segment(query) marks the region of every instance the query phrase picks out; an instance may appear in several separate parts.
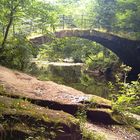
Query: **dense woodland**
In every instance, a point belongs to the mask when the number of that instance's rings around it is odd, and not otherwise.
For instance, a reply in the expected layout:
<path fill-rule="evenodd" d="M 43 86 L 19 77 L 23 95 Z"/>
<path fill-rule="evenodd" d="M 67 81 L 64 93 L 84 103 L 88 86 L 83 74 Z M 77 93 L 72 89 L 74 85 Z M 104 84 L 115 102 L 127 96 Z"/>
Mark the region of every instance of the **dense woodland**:
<path fill-rule="evenodd" d="M 95 90 L 92 86 L 93 83 L 98 83 L 107 91 L 108 95 L 106 98 L 112 100 L 112 107 L 114 111 L 123 115 L 124 112 L 134 113 L 140 116 L 140 74 L 134 77 L 138 77 L 133 82 L 129 78 L 129 74 L 133 68 L 124 64 L 118 57 L 117 55 L 100 44 L 85 39 L 74 37 L 56 38 L 53 33 L 60 30 L 95 30 L 132 40 L 140 40 L 140 0 L 0 0 L 0 65 L 16 70 L 22 71 L 35 76 L 42 80 L 52 80 L 56 82 L 70 86 L 91 94 L 90 89 Z M 51 62 L 59 62 L 72 61 L 72 63 L 80 63 L 84 64 L 77 86 L 74 81 L 70 83 L 67 77 L 64 79 L 60 76 L 46 72 L 46 68 L 40 66 L 32 60 Z M 45 44 L 37 45 L 31 42 L 30 38 L 33 38 L 40 35 L 46 35 L 53 39 L 52 41 Z M 97 73 L 98 80 L 93 79 L 91 75 L 84 75 L 89 72 Z M 59 73 L 57 69 L 49 69 L 55 73 Z M 64 74 L 65 69 L 59 69 L 62 73 L 60 75 Z M 124 120 L 128 123 L 131 120 Z M 66 76 L 71 76 L 70 74 L 66 74 Z M 79 116 L 83 114 L 84 110 Z M 87 87 L 90 85 L 89 90 Z M 103 93 L 103 90 L 99 91 Z"/>
<path fill-rule="evenodd" d="M 1 26 L 0 27 L 1 33 L 0 31 L 1 51 L 1 62 L 12 67 L 20 69 L 24 69 L 27 67 L 26 65 L 31 56 L 35 57 L 38 53 L 38 49 L 32 47 L 29 42 L 28 39 L 30 36 L 41 33 L 46 34 L 59 28 L 60 30 L 64 25 L 66 29 L 67 28 L 97 29 L 103 31 L 110 32 L 114 34 L 128 38 L 135 39 L 139 39 L 139 10 L 140 2 L 137 0 L 123 1 L 125 0 L 109 0 L 107 1 L 103 0 L 97 1 L 99 0 L 89 1 L 91 0 L 85 1 L 80 0 L 76 1 L 72 0 L 64 1 L 62 0 L 49 2 L 32 0 L 30 2 L 29 0 L 25 1 L 20 0 L 14 1 L 10 1 L 2 0 L 0 6 L 1 11 L 0 22 Z M 60 45 L 61 47 L 57 48 L 59 44 L 55 45 L 56 48 L 52 47 L 51 51 L 58 49 L 58 55 L 65 55 L 60 57 L 64 57 L 68 54 L 75 55 L 68 52 L 69 50 L 68 46 Z M 87 54 L 87 51 L 82 52 L 86 54 L 77 54 L 74 57 L 80 57 L 79 55 L 83 56 Z M 60 54 L 59 50 L 64 49 L 64 53 Z M 88 48 L 93 49 L 92 46 Z M 93 53 L 90 50 L 89 53 Z M 26 57 L 23 55 L 26 54 Z M 64 48 L 64 46 L 68 48 Z"/>

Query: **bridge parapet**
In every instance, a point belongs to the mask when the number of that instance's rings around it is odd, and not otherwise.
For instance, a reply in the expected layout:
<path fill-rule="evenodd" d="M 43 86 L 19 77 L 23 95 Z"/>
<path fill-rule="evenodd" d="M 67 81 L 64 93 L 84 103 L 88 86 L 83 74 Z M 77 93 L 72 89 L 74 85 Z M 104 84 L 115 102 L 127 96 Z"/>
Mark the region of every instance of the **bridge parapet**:
<path fill-rule="evenodd" d="M 95 36 L 108 39 L 109 40 L 115 39 L 113 38 L 115 37 L 111 34 L 106 32 L 102 32 L 95 30 L 90 30 L 90 36 Z"/>
<path fill-rule="evenodd" d="M 94 36 L 109 40 L 113 40 L 117 39 L 117 36 L 115 36 L 111 34 L 105 32 L 101 32 L 96 30 L 80 30 L 77 29 L 73 30 L 61 30 L 54 33 L 56 37 L 60 38 L 63 37 L 77 37 L 92 36 L 90 37 Z"/>

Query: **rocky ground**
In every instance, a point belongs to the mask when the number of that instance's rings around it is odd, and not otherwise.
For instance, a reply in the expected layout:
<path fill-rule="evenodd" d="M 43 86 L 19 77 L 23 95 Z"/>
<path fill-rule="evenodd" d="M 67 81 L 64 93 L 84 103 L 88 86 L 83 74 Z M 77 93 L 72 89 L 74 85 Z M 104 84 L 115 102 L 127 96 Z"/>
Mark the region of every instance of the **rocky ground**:
<path fill-rule="evenodd" d="M 107 100 L 97 96 L 84 94 L 84 93 L 63 85 L 60 85 L 50 81 L 40 81 L 33 77 L 21 72 L 11 70 L 4 67 L 0 66 L 0 112 L 2 117 L 0 117 L 1 125 L 0 127 L 2 138 L 7 140 L 6 137 L 10 135 L 10 130 L 14 130 L 13 133 L 14 136 L 19 135 L 25 136 L 38 137 L 37 131 L 42 132 L 42 137 L 44 138 L 51 134 L 49 139 L 54 139 L 53 136 L 56 136 L 55 139 L 76 140 L 82 139 L 80 129 L 77 120 L 74 116 L 79 109 L 84 109 L 87 113 L 87 117 L 90 122 L 84 125 L 89 131 L 99 133 L 101 132 L 105 137 L 105 139 L 112 140 L 129 140 L 140 140 L 140 133 L 133 128 L 133 131 L 128 132 L 128 126 L 122 125 L 124 123 L 116 119 L 111 107 L 111 102 Z M 57 127 L 61 129 L 56 129 L 46 134 L 48 128 L 55 128 Z M 28 127 L 28 133 L 23 130 Z M 14 120 L 13 123 L 9 122 L 10 119 Z M 20 127 L 17 128 L 17 123 Z"/>

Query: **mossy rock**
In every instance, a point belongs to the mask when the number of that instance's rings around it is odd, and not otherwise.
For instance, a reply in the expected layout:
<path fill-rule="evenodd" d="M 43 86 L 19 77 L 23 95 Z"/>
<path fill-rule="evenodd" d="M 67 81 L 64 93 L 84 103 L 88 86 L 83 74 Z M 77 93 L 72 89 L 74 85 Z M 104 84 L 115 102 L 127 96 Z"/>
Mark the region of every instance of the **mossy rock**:
<path fill-rule="evenodd" d="M 77 112 L 79 108 L 84 108 L 87 112 L 87 117 L 91 120 L 97 121 L 98 120 L 99 123 L 103 123 L 112 122 L 118 124 L 118 119 L 114 118 L 111 103 L 112 102 L 108 100 L 97 96 L 88 94 L 84 94 L 84 93 L 69 87 L 62 85 L 49 81 L 40 81 L 36 79 L 36 78 L 21 72 L 11 70 L 0 66 L 0 84 L 1 84 L 5 85 L 1 88 L 0 94 L 6 96 L 14 98 L 21 98 L 26 99 L 34 104 L 45 107 L 49 107 L 50 109 L 61 110 L 62 110 L 73 115 Z M 102 115 L 101 119 L 96 119 L 101 117 L 97 117 Z M 105 121 L 104 117 L 109 120 Z M 120 123 L 122 123 L 121 121 L 120 119 Z"/>
<path fill-rule="evenodd" d="M 88 118 L 90 118 L 91 121 L 96 122 L 100 122 L 106 124 L 121 124 L 121 122 L 120 122 L 116 119 L 113 117 L 113 111 L 109 109 L 104 109 L 98 108 L 96 109 L 90 108 L 87 110 L 87 114 Z"/>
<path fill-rule="evenodd" d="M 34 105 L 27 101 L 25 101 L 21 99 L 12 99 L 7 97 L 1 96 L 0 97 L 0 132 L 1 130 L 0 137 L 4 140 L 14 140 L 37 139 L 39 138 L 43 140 L 48 139 L 53 139 L 58 140 L 62 138 L 66 140 L 72 139 L 75 140 L 80 140 L 81 138 L 80 129 L 78 125 L 78 120 L 76 119 L 72 116 L 62 111 L 56 111 L 45 108 L 35 105 Z"/>
<path fill-rule="evenodd" d="M 111 103 L 112 102 L 108 100 L 98 96 L 94 95 L 93 95 L 87 100 L 85 100 L 80 103 L 85 104 L 90 107 L 95 108 L 103 108 L 112 109 Z"/>
<path fill-rule="evenodd" d="M 90 99 L 89 97 L 89 100 L 87 100 L 80 102 L 77 104 L 65 104 L 49 101 L 34 99 L 36 100 L 34 100 L 30 98 L 26 98 L 32 102 L 32 103 L 37 104 L 40 106 L 48 106 L 49 108 L 62 110 L 69 113 L 74 115 L 78 110 L 79 109 L 81 108 L 86 110 L 88 119 L 94 122 L 98 122 L 106 124 L 121 124 L 120 120 L 117 119 L 112 115 L 113 113 L 111 106 L 111 102 L 109 100 L 99 97 L 95 95 L 92 95 Z M 3 94 L 9 96 L 18 98 L 23 97 L 17 94 L 12 95 L 12 94 L 5 92 L 3 92 Z"/>
<path fill-rule="evenodd" d="M 130 113 L 125 116 L 128 123 L 129 124 L 135 128 L 136 130 L 140 131 L 140 116 L 132 113 Z"/>

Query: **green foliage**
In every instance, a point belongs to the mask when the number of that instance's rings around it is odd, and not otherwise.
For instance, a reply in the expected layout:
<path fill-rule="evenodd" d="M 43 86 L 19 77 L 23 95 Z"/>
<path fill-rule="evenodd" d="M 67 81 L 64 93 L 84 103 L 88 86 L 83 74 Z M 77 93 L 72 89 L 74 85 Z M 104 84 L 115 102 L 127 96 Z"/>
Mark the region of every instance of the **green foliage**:
<path fill-rule="evenodd" d="M 140 20 L 139 21 L 140 11 L 140 1 L 138 0 L 98 0 L 93 0 L 95 1 L 90 0 L 86 6 L 87 12 L 87 16 L 90 20 L 90 24 L 91 24 L 93 28 L 101 29 L 105 29 L 107 31 L 116 32 L 120 35 L 123 31 L 125 34 L 122 34 L 126 36 L 126 33 L 130 38 L 133 38 L 134 36 L 138 39 L 140 34 L 140 30 L 139 26 Z"/>
<path fill-rule="evenodd" d="M 38 54 L 39 59 L 43 59 L 51 61 L 57 61 L 62 58 L 63 58 L 63 49 L 64 45 L 63 44 L 63 40 L 60 40 L 60 42 L 57 38 L 55 41 L 50 44 L 42 45 L 44 46 L 40 49 L 39 56 Z"/>
<path fill-rule="evenodd" d="M 55 7 L 49 4 L 42 1 L 34 0 L 1 0 L 0 3 L 0 13 L 2 13 L 0 16 L 0 64 L 16 69 L 24 70 L 29 66 L 29 62 L 31 57 L 36 51 L 36 49 L 31 47 L 31 45 L 27 39 L 25 38 L 32 32 L 34 32 L 41 29 L 41 31 L 46 33 L 49 27 L 54 29 L 54 25 L 56 20 L 56 11 Z"/>
<path fill-rule="evenodd" d="M 75 115 L 76 117 L 77 118 L 78 118 L 80 123 L 85 123 L 87 119 L 87 116 L 86 107 L 84 108 L 79 108 Z"/>
<path fill-rule="evenodd" d="M 85 128 L 82 129 L 82 133 L 83 135 L 82 140 L 106 140 L 105 136 L 100 134 L 97 134 L 97 133 L 90 130 L 90 131 Z"/>
<path fill-rule="evenodd" d="M 99 76 L 97 76 L 91 75 L 87 73 L 87 74 L 82 72 L 81 75 L 80 79 L 80 83 L 78 84 L 73 84 L 72 86 L 77 89 L 83 91 L 85 93 L 97 95 L 105 98 L 108 98 L 108 94 L 109 92 L 108 88 L 107 83 L 103 77 Z"/>
<path fill-rule="evenodd" d="M 29 102 L 25 100 L 21 99 L 16 99 L 18 100 L 14 100 L 12 103 L 11 109 L 12 108 L 13 108 L 17 110 L 28 110 L 32 108 L 30 107 L 29 106 Z"/>
<path fill-rule="evenodd" d="M 80 130 L 81 128 L 82 134 L 82 140 L 105 140 L 105 137 L 103 135 L 96 133 L 91 130 L 87 129 L 86 127 L 87 123 L 86 125 L 87 121 L 87 115 L 86 111 L 88 106 L 87 107 L 81 108 L 79 108 L 75 115 L 77 116 L 75 117 L 79 119 Z"/>
<path fill-rule="evenodd" d="M 112 63 L 117 63 L 118 61 L 118 60 L 117 56 L 113 53 L 106 49 L 102 49 L 102 47 L 100 51 L 95 54 L 93 56 L 93 54 L 88 56 L 86 60 L 86 63 L 89 69 L 93 70 L 97 69 L 96 70 L 102 69 L 101 70 L 108 68 L 106 67 L 112 67 L 110 66 L 114 64 Z M 105 55 L 105 52 L 109 53 L 107 54 L 109 55 Z"/>
<path fill-rule="evenodd" d="M 58 19 L 57 12 L 58 12 L 56 7 L 55 6 L 45 2 L 46 1 L 41 1 L 35 0 L 35 2 L 34 0 L 30 6 L 29 5 L 27 10 L 25 13 L 26 13 L 26 17 L 23 18 L 25 19 L 23 19 L 25 23 L 25 26 L 29 21 L 30 27 L 28 27 L 32 29 L 30 29 L 31 31 L 29 32 L 38 32 L 36 31 L 41 30 L 41 33 L 45 33 L 48 32 L 49 29 L 55 30 L 55 24 L 57 23 Z M 26 30 L 26 27 L 25 28 Z"/>
<path fill-rule="evenodd" d="M 127 1 L 123 0 L 118 0 L 117 12 L 116 14 L 118 27 L 122 29 L 120 30 L 124 30 L 132 32 L 139 32 L 140 30 L 139 26 L 138 26 L 140 21 L 139 19 L 140 7 L 139 9 L 140 5 L 140 1 L 138 0 L 131 0 Z"/>
<path fill-rule="evenodd" d="M 50 44 L 47 44 L 42 47 L 39 54 L 39 59 L 45 59 L 51 61 L 58 61 L 61 59 L 71 58 L 75 61 L 73 62 L 84 62 L 88 64 L 86 65 L 91 65 L 98 64 L 95 62 L 102 63 L 98 65 L 100 66 L 103 65 L 105 62 L 105 65 L 111 63 L 117 59 L 117 58 L 112 52 L 98 44 L 97 43 L 82 39 L 78 38 L 65 38 L 61 39 L 57 39 Z M 112 59 L 110 62 L 110 58 Z M 95 68 L 94 65 L 93 67 Z"/>
<path fill-rule="evenodd" d="M 99 28 L 103 28 L 109 30 L 107 31 L 111 31 L 112 29 L 112 27 L 116 20 L 115 14 L 116 12 L 116 2 L 118 1 L 114 0 L 93 0 L 95 1 L 91 2 L 91 5 L 89 9 L 90 9 L 89 12 L 89 13 L 92 17 L 92 21 L 93 27 Z"/>
<path fill-rule="evenodd" d="M 25 37 L 21 35 L 17 35 L 19 36 L 10 39 L 9 42 L 8 41 L 4 50 L 0 55 L 0 62 L 1 64 L 6 66 L 9 67 L 16 69 L 22 70 L 26 70 L 24 69 L 29 65 L 30 59 L 32 55 L 32 51 L 33 49 L 31 45 Z"/>
<path fill-rule="evenodd" d="M 103 80 L 104 74 L 107 68 L 110 68 L 113 72 L 114 66 L 117 62 L 118 64 L 118 59 L 116 55 L 110 51 L 99 44 L 86 40 L 85 40 L 78 38 L 65 38 L 61 39 L 57 39 L 53 42 L 51 44 L 47 44 L 43 46 L 40 50 L 38 57 L 38 59 L 42 60 L 55 61 L 65 61 L 65 59 L 72 60 L 75 62 L 81 62 L 85 63 L 84 68 L 81 70 L 85 72 L 81 73 L 81 71 L 77 69 L 77 70 L 71 67 L 67 68 L 64 65 L 62 69 L 61 70 L 59 66 L 55 66 L 51 68 L 45 70 L 49 72 L 45 74 L 44 74 L 38 78 L 45 79 L 49 79 L 59 83 L 67 84 L 79 90 L 81 90 L 86 93 L 94 94 L 99 95 L 104 97 L 108 97 L 108 90 L 106 84 L 107 84 L 105 80 Z M 111 78 L 111 73 L 110 75 L 109 75 Z"/>
<path fill-rule="evenodd" d="M 132 81 L 129 83 L 126 82 L 127 72 L 130 71 L 130 67 L 123 65 L 122 67 L 124 71 L 124 78 L 122 81 L 122 77 L 121 77 L 117 75 L 116 78 L 117 79 L 115 84 L 110 83 L 110 87 L 111 91 L 113 94 L 112 99 L 113 97 L 113 109 L 117 111 L 123 112 L 128 111 L 135 113 L 140 114 L 140 92 L 139 94 L 140 88 L 140 82 L 139 80 L 140 76 L 137 81 Z"/>

